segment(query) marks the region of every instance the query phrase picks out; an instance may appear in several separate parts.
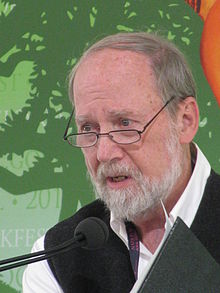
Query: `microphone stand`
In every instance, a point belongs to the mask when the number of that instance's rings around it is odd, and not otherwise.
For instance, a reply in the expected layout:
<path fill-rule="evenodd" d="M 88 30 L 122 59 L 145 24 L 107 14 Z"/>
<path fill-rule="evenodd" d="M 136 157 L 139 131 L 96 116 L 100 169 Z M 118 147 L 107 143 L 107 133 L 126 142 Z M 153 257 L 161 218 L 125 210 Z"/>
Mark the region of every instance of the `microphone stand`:
<path fill-rule="evenodd" d="M 86 240 L 83 234 L 78 234 L 80 235 L 75 235 L 75 237 L 63 243 L 51 248 L 47 250 L 43 250 L 36 252 L 10 258 L 0 261 L 0 272 L 11 269 L 15 268 L 32 263 L 47 259 L 56 255 L 67 251 L 73 248 L 74 248 L 86 245 Z"/>

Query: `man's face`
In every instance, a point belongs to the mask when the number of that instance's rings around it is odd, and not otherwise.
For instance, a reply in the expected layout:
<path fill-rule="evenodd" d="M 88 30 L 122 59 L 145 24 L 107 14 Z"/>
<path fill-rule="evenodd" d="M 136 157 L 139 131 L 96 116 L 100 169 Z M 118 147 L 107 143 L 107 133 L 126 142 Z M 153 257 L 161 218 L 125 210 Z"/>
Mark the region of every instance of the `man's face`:
<path fill-rule="evenodd" d="M 142 130 L 144 126 L 163 105 L 156 89 L 153 73 L 146 56 L 134 52 L 109 49 L 104 49 L 86 58 L 77 70 L 74 83 L 75 115 L 78 132 L 94 131 L 98 133 L 106 133 L 112 130 L 134 129 Z M 146 195 L 149 199 L 143 203 L 147 209 L 156 204 L 154 198 L 162 195 L 155 195 L 162 192 L 168 193 L 170 188 L 175 182 L 180 172 L 180 166 L 173 170 L 177 160 L 172 158 L 171 149 L 177 151 L 178 139 L 174 137 L 167 111 L 163 111 L 147 130 L 142 134 L 142 138 L 139 142 L 128 145 L 119 145 L 106 136 L 101 137 L 95 146 L 83 150 L 85 161 L 92 180 L 96 186 L 101 198 L 106 199 L 107 203 L 111 209 L 118 204 L 120 210 L 124 205 L 128 205 L 127 210 L 135 204 L 137 193 L 140 199 Z M 121 207 L 117 201 L 119 197 L 124 197 Z M 162 190 L 153 191 L 157 185 L 162 186 Z M 146 178 L 147 188 L 140 187 Z M 132 216 L 122 214 L 117 217 L 127 218 Z M 179 159 L 180 148 L 174 156 Z M 135 213 L 141 208 L 137 206 Z M 108 203 L 109 198 L 114 201 Z M 171 178 L 167 183 L 167 177 Z"/>

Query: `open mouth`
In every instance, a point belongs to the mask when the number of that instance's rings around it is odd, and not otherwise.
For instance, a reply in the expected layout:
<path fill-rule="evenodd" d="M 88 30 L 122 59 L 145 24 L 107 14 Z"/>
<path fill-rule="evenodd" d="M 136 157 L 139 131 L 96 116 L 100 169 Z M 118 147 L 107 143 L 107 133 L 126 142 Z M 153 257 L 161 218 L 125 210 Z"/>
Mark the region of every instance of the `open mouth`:
<path fill-rule="evenodd" d="M 120 182 L 125 180 L 128 179 L 128 176 L 117 176 L 113 177 L 110 177 L 110 180 L 113 182 Z"/>
<path fill-rule="evenodd" d="M 133 181 L 131 176 L 127 175 L 129 176 L 124 175 L 120 175 L 118 176 L 110 176 L 106 178 L 106 182 L 109 188 L 116 189 L 126 188 L 131 185 Z"/>

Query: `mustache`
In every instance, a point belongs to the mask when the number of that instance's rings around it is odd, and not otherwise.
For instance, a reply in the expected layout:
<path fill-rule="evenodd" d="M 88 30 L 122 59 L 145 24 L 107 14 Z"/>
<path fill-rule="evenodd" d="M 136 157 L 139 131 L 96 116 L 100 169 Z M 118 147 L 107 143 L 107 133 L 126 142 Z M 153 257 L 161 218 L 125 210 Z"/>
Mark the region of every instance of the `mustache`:
<path fill-rule="evenodd" d="M 96 181 L 102 181 L 106 179 L 107 177 L 111 177 L 124 176 L 128 177 L 139 178 L 140 174 L 141 174 L 140 170 L 136 167 L 131 167 L 126 164 L 124 164 L 116 162 L 107 162 L 103 163 L 100 163 L 100 164 L 97 170 Z"/>

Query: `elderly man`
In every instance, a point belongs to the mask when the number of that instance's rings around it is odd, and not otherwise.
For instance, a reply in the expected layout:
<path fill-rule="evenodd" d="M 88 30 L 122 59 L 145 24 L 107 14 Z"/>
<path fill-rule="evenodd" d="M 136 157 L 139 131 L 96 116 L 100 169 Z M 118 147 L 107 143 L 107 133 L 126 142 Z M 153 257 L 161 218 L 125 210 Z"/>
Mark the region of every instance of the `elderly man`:
<path fill-rule="evenodd" d="M 216 225 L 220 219 L 220 206 L 218 198 L 220 191 L 220 176 L 211 171 L 210 165 L 200 149 L 192 141 L 198 129 L 199 114 L 193 77 L 181 53 L 170 43 L 155 35 L 143 33 L 125 33 L 109 36 L 98 42 L 86 51 L 73 70 L 70 77 L 70 96 L 74 105 L 74 111 L 71 116 L 64 137 L 71 145 L 82 148 L 87 168 L 96 192 L 98 199 L 80 210 L 72 217 L 58 224 L 47 232 L 45 236 L 37 241 L 33 251 L 52 247 L 72 237 L 72 229 L 85 218 L 95 216 L 105 221 L 109 228 L 109 240 L 103 248 L 92 252 L 78 248 L 50 259 L 28 267 L 23 278 L 24 292 L 130 292 L 135 281 L 143 271 L 163 238 L 166 227 L 166 222 L 163 207 L 164 206 L 169 216 L 169 221 L 174 223 L 178 215 L 188 225 L 217 261 L 220 262 L 220 233 L 216 231 Z M 131 227 L 138 238 L 136 261 L 130 260 L 131 252 L 129 248 Z M 74 112 L 77 129 L 76 133 L 67 132 Z"/>

